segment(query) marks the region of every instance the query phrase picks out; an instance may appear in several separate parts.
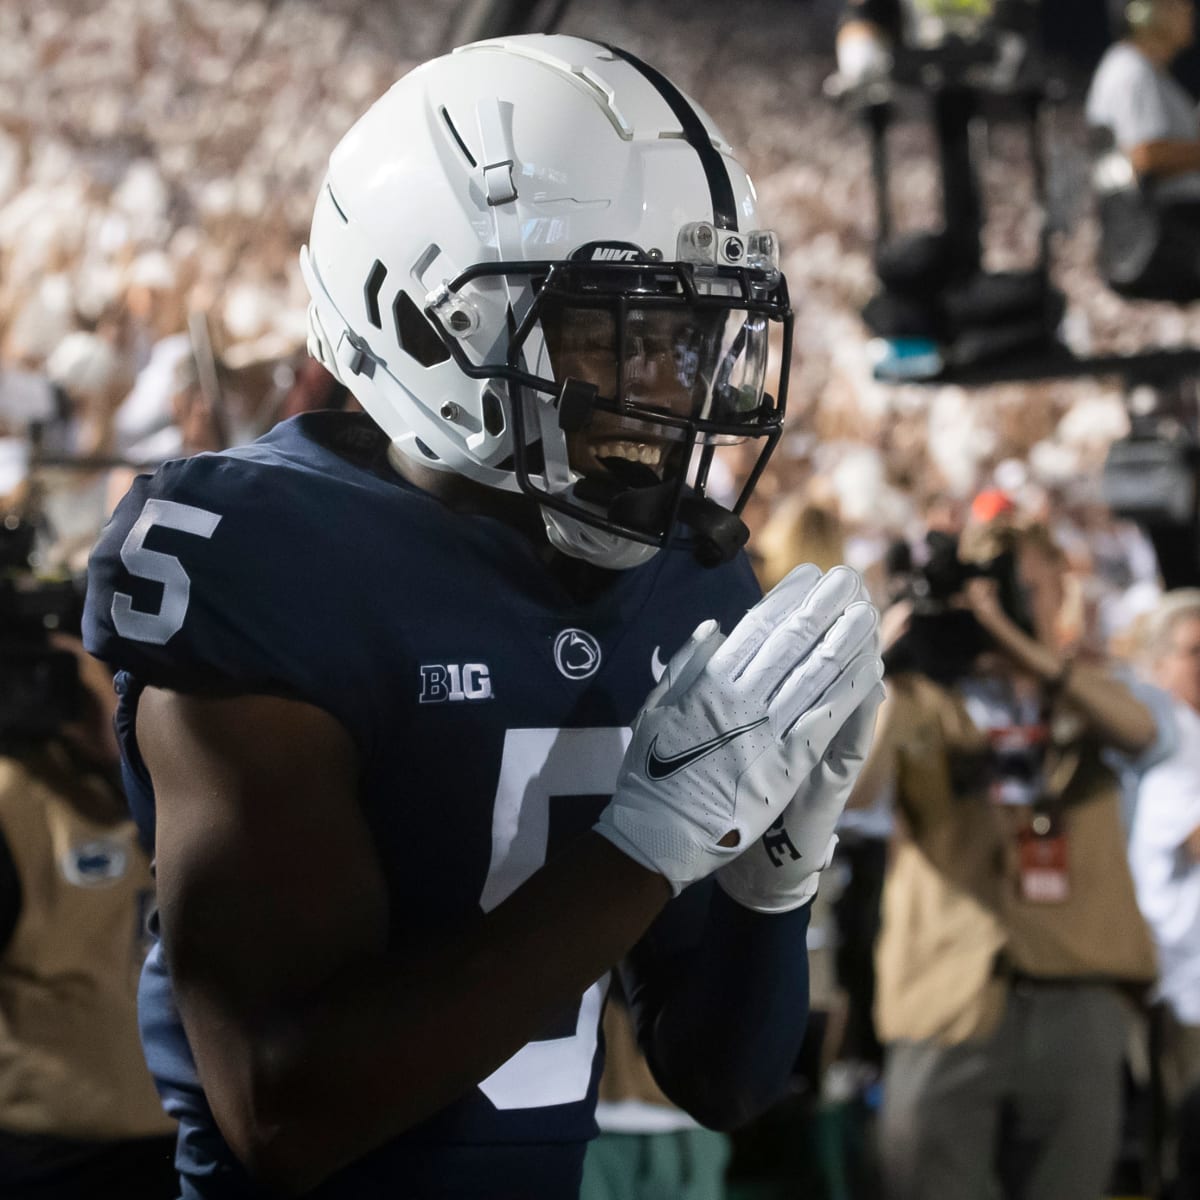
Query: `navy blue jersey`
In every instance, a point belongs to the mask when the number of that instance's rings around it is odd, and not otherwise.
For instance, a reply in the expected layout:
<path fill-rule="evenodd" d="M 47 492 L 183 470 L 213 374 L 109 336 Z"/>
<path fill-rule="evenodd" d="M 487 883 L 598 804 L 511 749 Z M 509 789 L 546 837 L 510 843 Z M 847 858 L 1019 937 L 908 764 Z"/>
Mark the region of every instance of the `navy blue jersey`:
<path fill-rule="evenodd" d="M 745 558 L 716 569 L 700 567 L 686 547 L 672 546 L 586 601 L 573 600 L 527 538 L 499 519 L 458 513 L 401 479 L 386 463 L 384 436 L 361 415 L 318 413 L 288 421 L 251 446 L 174 462 L 136 481 L 103 533 L 92 557 L 85 623 L 87 648 L 118 670 L 119 724 L 130 801 L 144 838 L 153 837 L 153 794 L 133 736 L 137 699 L 144 685 L 210 693 L 268 693 L 297 698 L 327 710 L 347 728 L 361 759 L 361 799 L 389 887 L 393 930 L 451 928 L 501 902 L 568 839 L 589 827 L 612 791 L 632 722 L 663 664 L 703 619 L 716 617 L 726 632 L 760 594 Z M 597 1031 L 605 989 L 600 982 L 568 1014 L 457 1103 L 327 1181 L 317 1195 L 569 1195 L 590 1136 L 601 1055 Z M 253 1194 L 211 1119 L 172 999 L 169 974 L 158 946 L 147 961 L 139 997 L 147 1059 L 171 1113 L 181 1121 L 179 1162 L 188 1195 L 217 1197 Z"/>

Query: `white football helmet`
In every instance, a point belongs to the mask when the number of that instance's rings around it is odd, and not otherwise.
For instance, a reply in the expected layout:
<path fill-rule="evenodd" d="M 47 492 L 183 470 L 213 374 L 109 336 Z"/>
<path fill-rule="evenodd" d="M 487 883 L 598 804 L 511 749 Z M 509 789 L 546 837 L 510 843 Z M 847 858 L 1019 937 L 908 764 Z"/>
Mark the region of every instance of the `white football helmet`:
<path fill-rule="evenodd" d="M 754 187 L 708 116 L 659 73 L 623 51 L 574 37 L 533 35 L 473 43 L 423 65 L 399 81 L 356 122 L 332 153 L 300 264 L 310 295 L 310 349 L 354 394 L 401 453 L 429 467 L 453 471 L 491 487 L 530 494 L 541 506 L 551 543 L 567 553 L 615 569 L 637 566 L 664 544 L 678 520 L 691 527 L 699 557 L 714 562 L 730 558 L 746 540 L 739 514 L 782 430 L 792 322 L 774 234 L 757 228 Z M 704 495 L 714 447 L 725 440 L 759 438 L 763 450 L 732 513 Z M 782 325 L 777 387 L 766 391 L 769 323 Z"/>

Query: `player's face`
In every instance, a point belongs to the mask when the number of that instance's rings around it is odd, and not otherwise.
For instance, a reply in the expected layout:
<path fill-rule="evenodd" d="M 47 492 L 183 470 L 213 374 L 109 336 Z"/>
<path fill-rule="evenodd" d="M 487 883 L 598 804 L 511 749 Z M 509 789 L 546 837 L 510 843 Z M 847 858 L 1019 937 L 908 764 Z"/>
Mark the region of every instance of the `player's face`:
<path fill-rule="evenodd" d="M 702 343 L 713 334 L 703 318 L 685 310 L 668 308 L 628 309 L 623 338 L 618 338 L 614 313 L 606 309 L 576 309 L 544 328 L 556 379 L 572 378 L 595 385 L 602 398 L 632 403 L 659 413 L 687 418 L 696 412 L 698 390 L 706 388 L 699 366 L 705 359 Z M 661 480 L 668 456 L 678 452 L 685 435 L 680 431 L 598 409 L 588 428 L 568 436 L 568 449 L 572 467 L 588 475 L 604 471 L 604 460 L 619 459 L 649 467 Z"/>

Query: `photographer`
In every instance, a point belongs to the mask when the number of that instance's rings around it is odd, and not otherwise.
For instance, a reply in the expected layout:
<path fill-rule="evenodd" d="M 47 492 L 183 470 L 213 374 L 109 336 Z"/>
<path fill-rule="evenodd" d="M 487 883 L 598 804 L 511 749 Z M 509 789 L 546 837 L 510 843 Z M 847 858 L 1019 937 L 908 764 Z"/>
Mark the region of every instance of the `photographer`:
<path fill-rule="evenodd" d="M 134 996 L 145 948 L 145 923 L 153 887 L 148 857 L 138 844 L 118 781 L 112 680 L 107 670 L 84 653 L 78 638 L 44 632 L 28 614 L 41 603 L 36 582 L 10 565 L 0 578 L 0 1194 L 8 1200 L 169 1200 L 178 1194 L 172 1122 L 163 1113 L 141 1053 Z M 72 704 L 61 703 L 64 681 L 71 683 Z M 17 535 L 5 525 L 4 550 Z"/>
<path fill-rule="evenodd" d="M 876 1011 L 879 1034 L 887 1046 L 881 1136 L 884 1173 L 893 1200 L 982 1200 L 1001 1192 L 1011 1200 L 1096 1200 L 1104 1193 L 1119 1137 L 1122 1054 L 1126 1036 L 1121 989 L 1139 990 L 1154 978 L 1154 951 L 1137 909 L 1125 857 L 1117 780 L 1103 758 L 1113 748 L 1132 758 L 1153 758 L 1159 737 L 1151 712 L 1104 666 L 1061 651 L 1055 625 L 1063 599 L 1064 556 L 1043 528 L 991 524 L 967 530 L 957 559 L 944 543 L 924 570 L 904 632 L 892 649 L 889 697 L 859 790 L 869 796 L 890 777 L 904 834 L 899 840 L 884 891 Z"/>

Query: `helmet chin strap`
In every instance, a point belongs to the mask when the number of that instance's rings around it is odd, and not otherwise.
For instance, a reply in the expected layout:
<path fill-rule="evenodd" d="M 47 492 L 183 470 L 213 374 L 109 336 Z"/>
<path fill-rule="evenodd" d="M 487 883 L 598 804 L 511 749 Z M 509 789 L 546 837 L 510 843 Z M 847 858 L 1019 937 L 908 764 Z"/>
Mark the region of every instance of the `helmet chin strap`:
<path fill-rule="evenodd" d="M 552 547 L 564 554 L 612 570 L 626 570 L 642 565 L 658 553 L 658 547 L 634 541 L 599 529 L 544 506 L 541 510 L 548 539 Z"/>
<path fill-rule="evenodd" d="M 737 515 L 707 497 L 685 493 L 679 500 L 677 519 L 692 531 L 694 555 L 703 565 L 714 566 L 731 560 L 748 540 L 749 530 Z M 628 488 L 618 493 L 609 504 L 607 514 L 610 520 L 631 528 L 650 531 L 663 526 L 668 518 L 675 489 L 670 483 L 648 488 Z"/>
<path fill-rule="evenodd" d="M 591 526 L 582 521 L 543 507 L 542 512 L 551 545 L 565 553 L 613 569 L 627 569 L 645 562 L 656 552 L 655 548 Z M 685 493 L 680 499 L 677 518 L 692 531 L 694 555 L 703 566 L 716 566 L 732 560 L 748 541 L 749 530 L 737 515 L 708 497 Z M 633 529 L 652 531 L 663 526 L 667 520 L 675 489 L 670 483 L 650 487 L 626 487 L 610 493 L 606 499 L 596 493 L 586 498 L 604 509 L 609 520 Z"/>
<path fill-rule="evenodd" d="M 693 531 L 694 553 L 701 565 L 715 566 L 732 560 L 748 541 L 749 529 L 736 514 L 708 498 L 685 494 L 680 503 L 679 519 Z"/>

